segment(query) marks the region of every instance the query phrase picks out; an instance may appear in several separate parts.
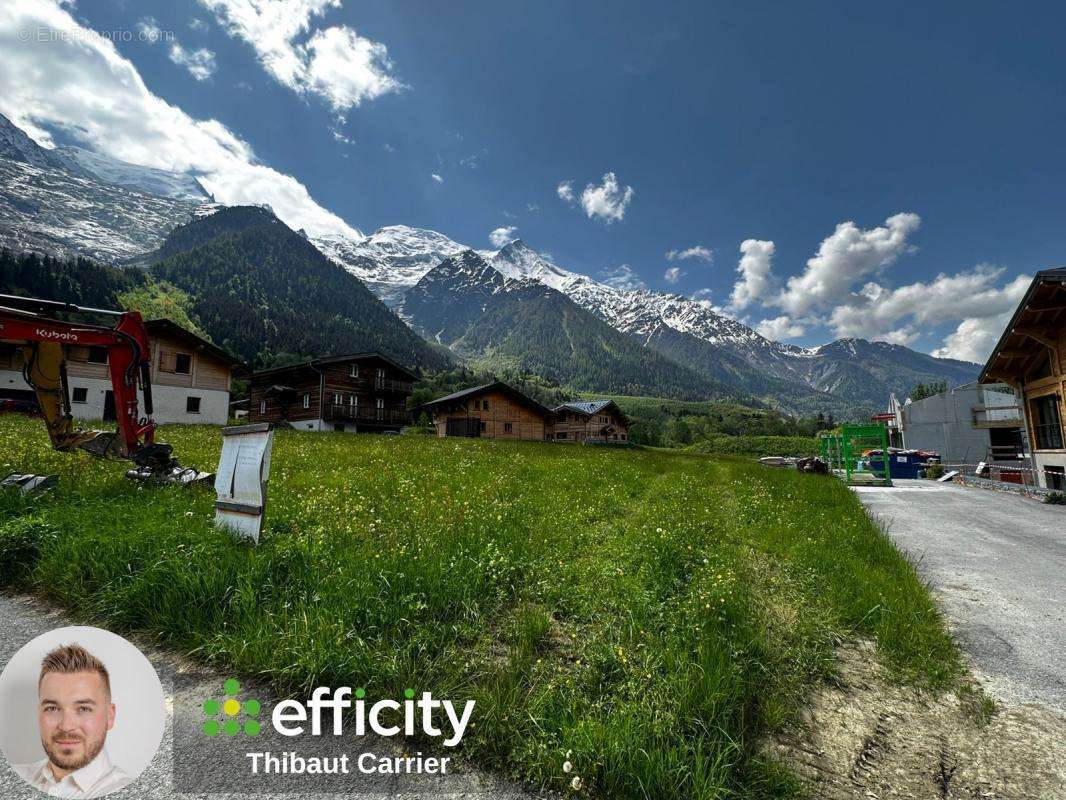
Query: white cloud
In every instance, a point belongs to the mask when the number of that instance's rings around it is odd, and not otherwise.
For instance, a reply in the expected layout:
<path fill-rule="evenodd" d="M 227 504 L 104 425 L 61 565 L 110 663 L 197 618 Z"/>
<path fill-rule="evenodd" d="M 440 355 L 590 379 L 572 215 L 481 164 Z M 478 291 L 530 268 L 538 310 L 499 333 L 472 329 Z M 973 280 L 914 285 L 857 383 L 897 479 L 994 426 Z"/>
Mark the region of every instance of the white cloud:
<path fill-rule="evenodd" d="M 531 203 L 527 203 L 526 206 L 527 211 L 531 213 L 538 212 L 540 211 L 540 207 L 536 204 Z"/>
<path fill-rule="evenodd" d="M 346 25 L 312 30 L 312 19 L 342 6 L 339 0 L 201 0 L 201 4 L 214 13 L 217 20 L 232 35 L 240 37 L 253 47 L 266 71 L 281 84 L 301 94 L 315 94 L 325 99 L 333 111 L 341 113 L 388 93 L 405 88 L 391 73 L 393 68 L 385 45 L 360 36 Z M 310 33 L 306 41 L 297 41 Z"/>
<path fill-rule="evenodd" d="M 572 204 L 574 201 L 573 181 L 561 181 L 556 188 L 556 193 L 559 198 L 568 204 Z"/>
<path fill-rule="evenodd" d="M 204 32 L 208 30 L 208 25 L 204 20 L 194 17 L 188 21 L 188 27 L 193 30 L 199 32 Z"/>
<path fill-rule="evenodd" d="M 962 320 L 957 329 L 934 354 L 974 361 L 984 361 L 1032 280 L 1026 275 L 1020 275 L 1002 285 L 998 285 L 1006 270 L 986 265 L 980 265 L 972 269 L 952 274 L 941 273 L 930 281 L 921 281 L 891 289 L 871 281 L 833 310 L 827 322 L 838 336 L 871 338 L 909 345 L 926 332 L 946 321 Z"/>
<path fill-rule="evenodd" d="M 681 269 L 680 267 L 670 267 L 663 273 L 663 279 L 670 284 L 676 284 L 685 273 Z"/>
<path fill-rule="evenodd" d="M 736 271 L 742 276 L 734 283 L 728 306 L 729 313 L 736 313 L 757 302 L 765 304 L 767 291 L 773 286 L 772 259 L 775 252 L 775 244 L 771 241 L 748 239 L 741 243 L 740 250 L 742 255 Z"/>
<path fill-rule="evenodd" d="M 174 42 L 171 46 L 169 53 L 170 60 L 177 65 L 185 67 L 196 81 L 205 81 L 216 71 L 215 54 L 206 48 L 201 48 L 194 51 L 189 51 L 182 47 L 179 42 Z"/>
<path fill-rule="evenodd" d="M 632 187 L 628 186 L 623 187 L 618 181 L 614 172 L 608 172 L 603 176 L 602 183 L 598 185 L 593 183 L 588 184 L 581 195 L 581 204 L 589 218 L 601 218 L 609 224 L 623 219 L 628 205 L 631 201 L 634 194 Z"/>
<path fill-rule="evenodd" d="M 431 173 L 431 179 L 436 183 L 440 184 L 444 182 L 443 177 L 439 174 L 435 173 Z"/>
<path fill-rule="evenodd" d="M 834 232 L 821 243 L 817 254 L 808 261 L 804 273 L 789 279 L 785 288 L 775 303 L 794 316 L 803 315 L 813 310 L 824 309 L 848 297 L 856 281 L 886 266 L 912 247 L 907 240 L 908 235 L 919 227 L 921 220 L 917 214 L 901 213 L 888 218 L 884 226 L 866 230 L 860 229 L 851 220 L 838 224 Z"/>
<path fill-rule="evenodd" d="M 945 338 L 943 346 L 932 351 L 932 355 L 941 358 L 949 358 L 980 363 L 985 362 L 998 341 L 1010 320 L 1013 310 L 1000 315 L 982 318 L 965 318 L 955 330 Z"/>
<path fill-rule="evenodd" d="M 517 231 L 517 227 L 513 226 L 505 226 L 492 230 L 489 235 L 489 240 L 492 246 L 498 248 L 502 248 L 516 237 L 514 235 Z"/>
<path fill-rule="evenodd" d="M 713 293 L 710 288 L 702 288 L 692 293 L 691 299 L 705 302 L 710 300 Z"/>
<path fill-rule="evenodd" d="M 702 245 L 696 245 L 682 250 L 672 249 L 665 254 L 666 260 L 671 261 L 679 260 L 696 259 L 711 263 L 713 260 L 713 250 Z"/>
<path fill-rule="evenodd" d="M 783 315 L 772 319 L 764 319 L 755 326 L 755 330 L 761 335 L 770 340 L 779 341 L 804 336 L 806 332 L 805 326 L 800 322 L 794 321 L 790 317 Z"/>
<path fill-rule="evenodd" d="M 613 269 L 604 271 L 599 274 L 603 283 L 616 289 L 630 291 L 645 289 L 646 285 L 628 264 L 623 264 Z"/>
<path fill-rule="evenodd" d="M 197 120 L 150 92 L 134 66 L 118 53 L 112 42 L 82 27 L 54 0 L 8 0 L 0 5 L 0 111 L 42 144 L 52 145 L 48 127 L 63 128 L 72 138 L 91 149 L 128 162 L 169 170 L 194 172 L 219 202 L 230 204 L 268 204 L 290 227 L 306 229 L 310 234 L 337 233 L 360 235 L 340 218 L 317 204 L 299 181 L 258 162 L 249 144 L 216 120 Z M 16 33 L 41 28 L 59 33 L 47 42 L 20 42 Z"/>
<path fill-rule="evenodd" d="M 329 130 L 335 141 L 337 141 L 343 144 L 351 146 L 355 144 L 355 140 L 352 138 L 347 136 L 338 128 L 334 127 L 330 127 Z"/>
<path fill-rule="evenodd" d="M 138 21 L 135 27 L 143 41 L 158 42 L 162 36 L 162 32 L 155 19 L 150 16 L 146 16 Z"/>

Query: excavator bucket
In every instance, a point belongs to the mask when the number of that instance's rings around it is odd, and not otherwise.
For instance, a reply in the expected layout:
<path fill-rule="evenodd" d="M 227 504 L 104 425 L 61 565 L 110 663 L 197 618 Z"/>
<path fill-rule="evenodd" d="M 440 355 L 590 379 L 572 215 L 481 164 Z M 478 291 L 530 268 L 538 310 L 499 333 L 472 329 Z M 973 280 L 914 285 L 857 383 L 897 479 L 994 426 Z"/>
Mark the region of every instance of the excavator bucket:
<path fill-rule="evenodd" d="M 78 442 L 77 447 L 97 457 L 112 459 L 122 459 L 121 441 L 115 432 L 99 431 L 80 431 L 83 435 L 83 441 Z"/>

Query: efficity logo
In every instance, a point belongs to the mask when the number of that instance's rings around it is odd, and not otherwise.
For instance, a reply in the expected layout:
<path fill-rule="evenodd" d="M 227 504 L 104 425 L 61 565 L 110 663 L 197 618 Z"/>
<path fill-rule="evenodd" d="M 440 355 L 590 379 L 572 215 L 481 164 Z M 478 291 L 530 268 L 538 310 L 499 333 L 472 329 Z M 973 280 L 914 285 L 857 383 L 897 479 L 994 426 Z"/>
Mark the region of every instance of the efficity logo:
<path fill-rule="evenodd" d="M 475 703 L 472 699 L 464 702 L 461 713 L 451 700 L 437 700 L 429 690 L 416 699 L 416 692 L 410 688 L 405 690 L 403 700 L 383 699 L 373 702 L 367 701 L 365 689 L 317 687 L 306 702 L 290 699 L 279 702 L 270 715 L 270 723 L 276 733 L 286 737 L 322 735 L 324 712 L 329 712 L 329 731 L 335 736 L 343 736 L 346 722 L 354 722 L 354 732 L 357 737 L 364 736 L 368 730 L 385 737 L 400 735 L 413 736 L 417 733 L 433 738 L 440 738 L 444 747 L 455 747 L 460 743 L 470 722 Z M 239 700 L 240 683 L 231 677 L 223 683 L 224 699 L 210 698 L 202 702 L 204 718 L 202 729 L 205 736 L 216 737 L 222 734 L 232 737 L 242 733 L 255 738 L 262 731 L 262 704 L 256 699 Z"/>
<path fill-rule="evenodd" d="M 223 687 L 225 698 L 221 700 L 210 698 L 204 701 L 202 706 L 205 717 L 202 728 L 205 735 L 215 737 L 221 734 L 232 737 L 236 736 L 243 731 L 245 735 L 253 737 L 261 732 L 261 722 L 257 719 L 262 709 L 261 703 L 255 699 L 246 699 L 243 703 L 236 698 L 241 688 L 237 679 L 230 678 L 225 681 Z"/>

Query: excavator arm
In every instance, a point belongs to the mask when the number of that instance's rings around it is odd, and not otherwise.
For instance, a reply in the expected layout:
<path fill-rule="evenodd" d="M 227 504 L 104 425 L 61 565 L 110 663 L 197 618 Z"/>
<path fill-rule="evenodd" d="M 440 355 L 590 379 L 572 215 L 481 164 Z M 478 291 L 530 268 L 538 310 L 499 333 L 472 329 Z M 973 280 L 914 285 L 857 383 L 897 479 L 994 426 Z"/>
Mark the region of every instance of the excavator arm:
<path fill-rule="evenodd" d="M 128 473 L 132 477 L 161 479 L 184 483 L 203 480 L 210 476 L 190 469 L 183 469 L 171 456 L 171 446 L 155 442 L 155 426 L 152 420 L 151 363 L 150 346 L 143 320 L 138 312 L 121 312 L 81 307 L 70 304 L 0 295 L 0 341 L 20 347 L 24 358 L 23 376 L 36 394 L 52 445 L 56 450 L 69 452 L 79 448 L 98 456 L 132 460 L 138 467 Z M 115 400 L 117 430 L 113 432 L 85 430 L 76 426 L 71 412 L 66 353 L 70 347 L 100 347 L 107 351 L 107 367 Z M 62 312 L 71 315 L 109 316 L 118 319 L 114 327 L 61 320 L 50 315 Z M 145 417 L 139 416 L 138 389 L 143 397 Z"/>

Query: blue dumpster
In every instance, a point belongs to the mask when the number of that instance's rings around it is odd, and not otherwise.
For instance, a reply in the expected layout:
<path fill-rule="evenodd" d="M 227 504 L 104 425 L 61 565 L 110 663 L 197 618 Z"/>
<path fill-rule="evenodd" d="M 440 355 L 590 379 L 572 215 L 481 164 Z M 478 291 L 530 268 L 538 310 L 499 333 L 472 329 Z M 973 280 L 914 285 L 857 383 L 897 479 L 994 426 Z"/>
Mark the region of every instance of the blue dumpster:
<path fill-rule="evenodd" d="M 915 479 L 919 477 L 919 472 L 924 470 L 930 462 L 939 460 L 939 454 L 934 452 L 910 450 L 906 451 L 890 451 L 888 456 L 889 460 L 889 472 L 892 478 Z M 881 450 L 875 450 L 867 454 L 871 470 L 879 473 L 883 468 L 883 456 Z"/>

